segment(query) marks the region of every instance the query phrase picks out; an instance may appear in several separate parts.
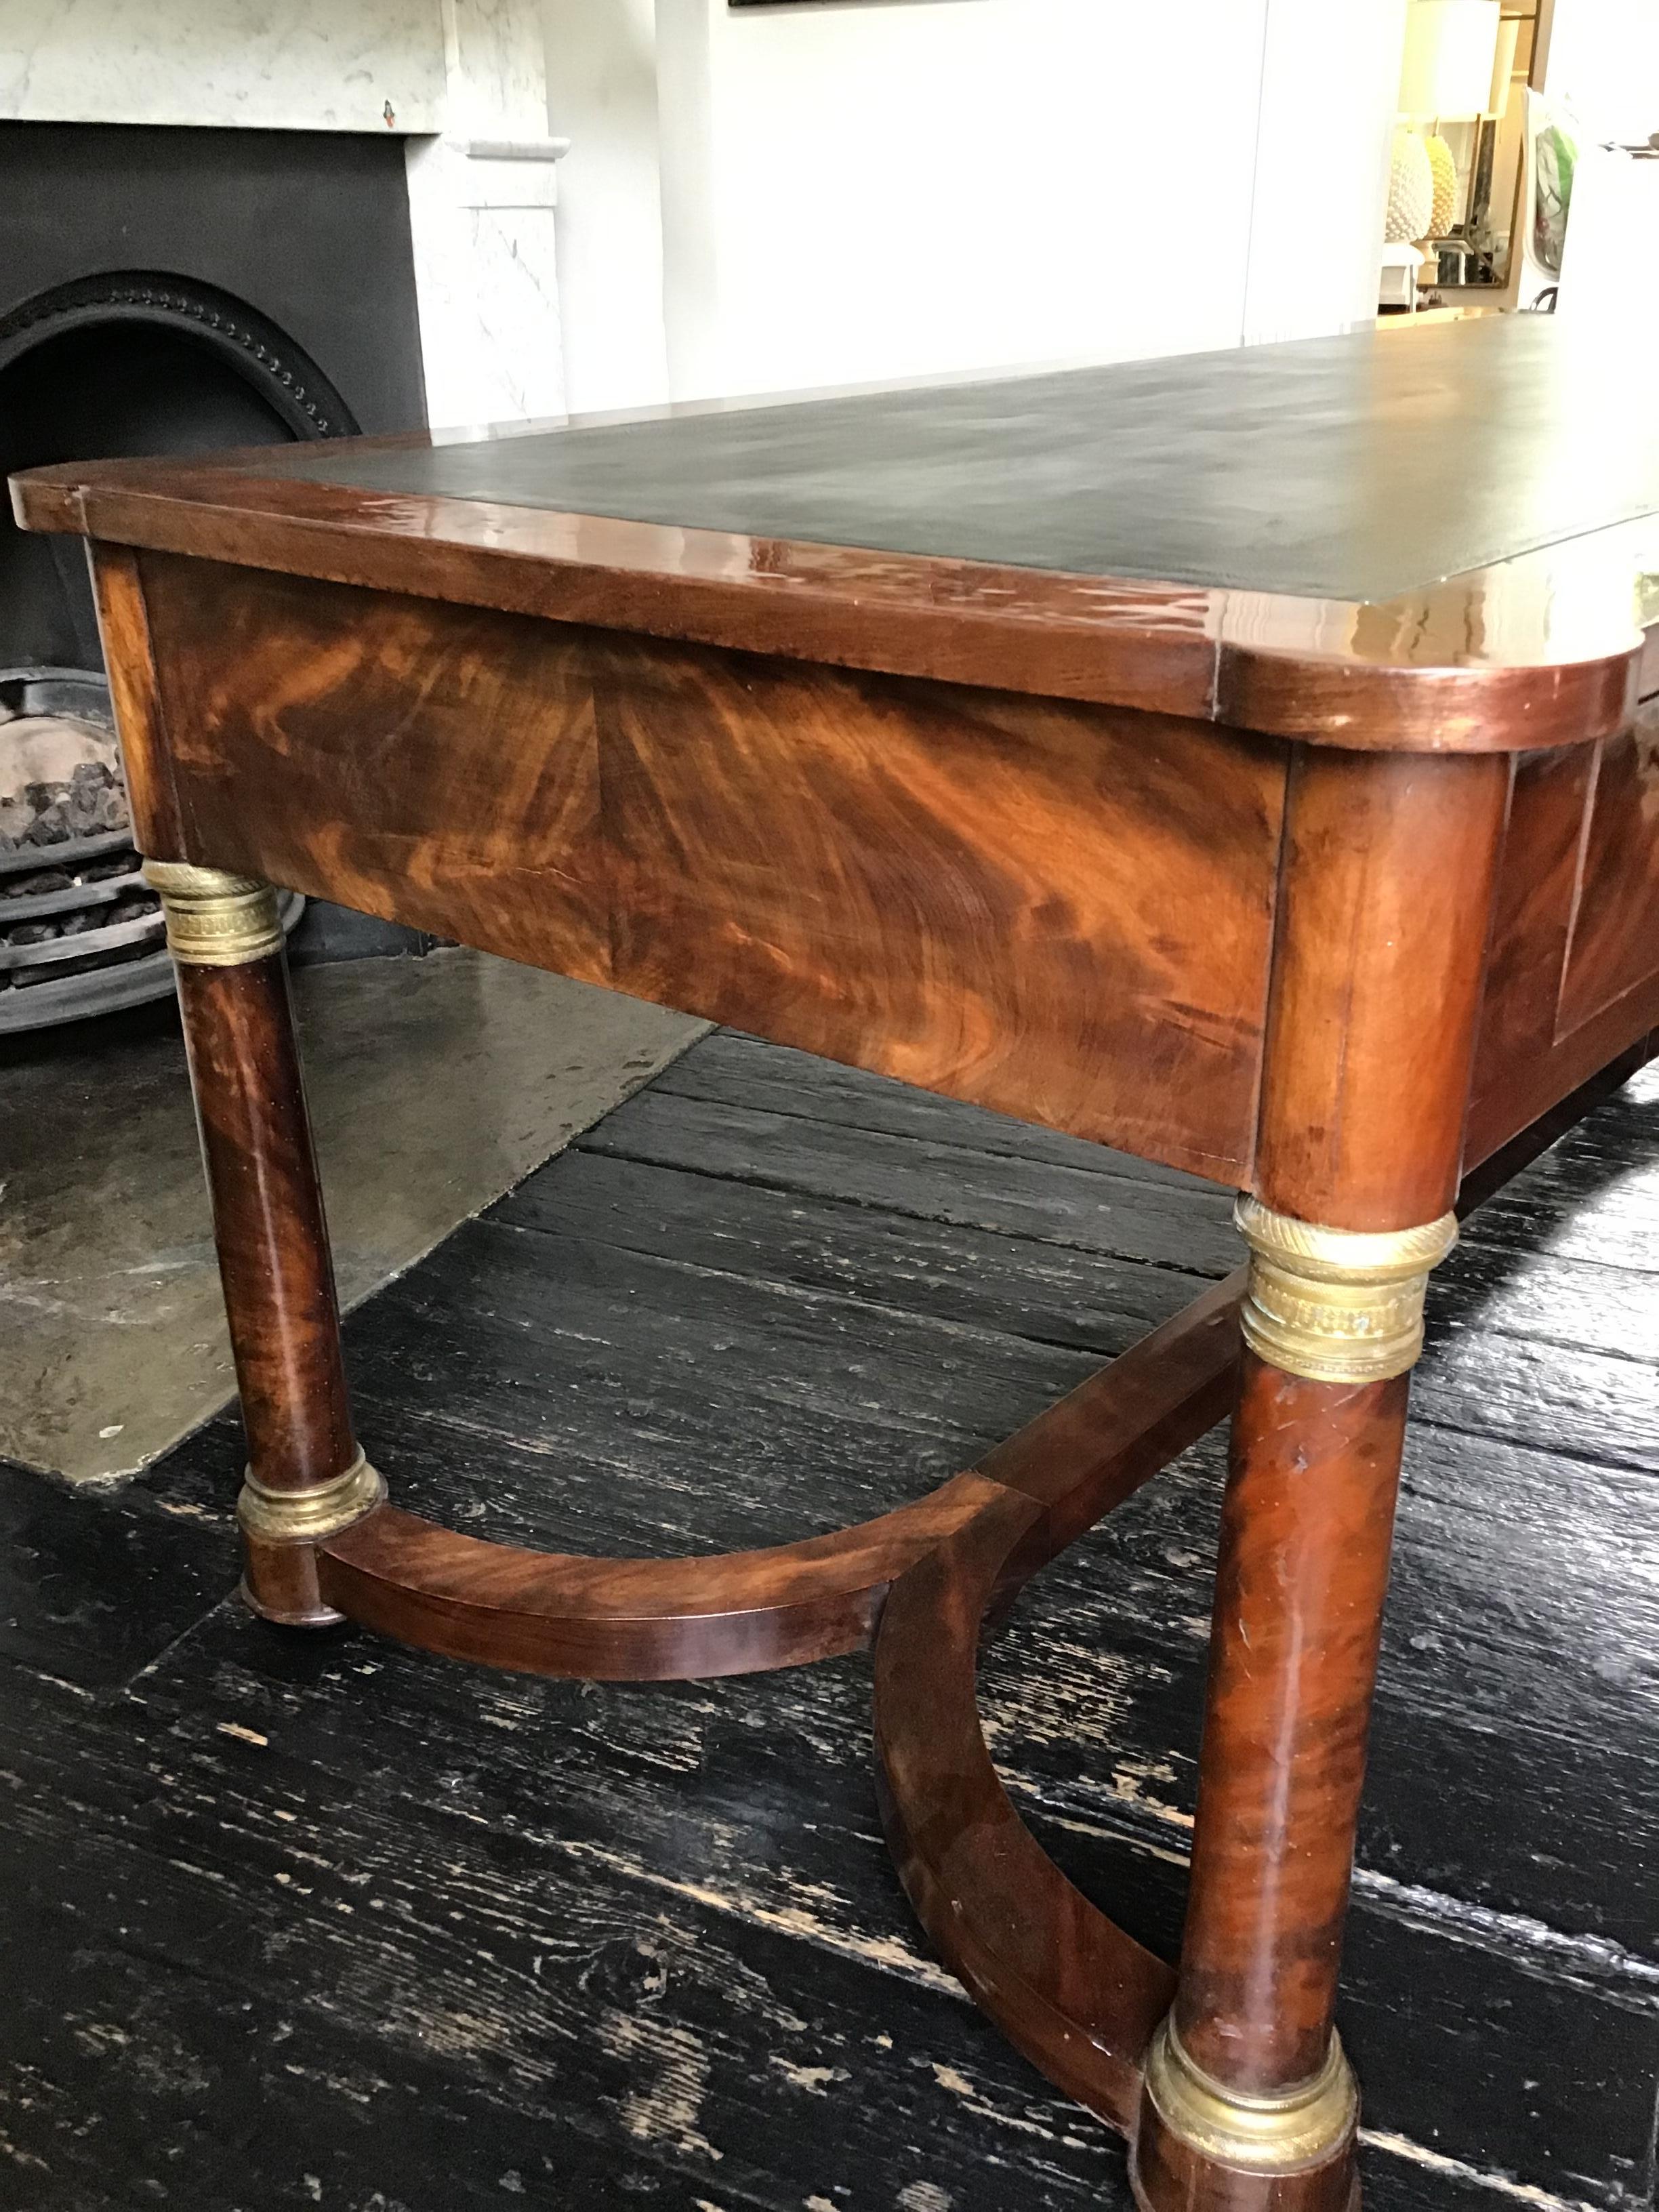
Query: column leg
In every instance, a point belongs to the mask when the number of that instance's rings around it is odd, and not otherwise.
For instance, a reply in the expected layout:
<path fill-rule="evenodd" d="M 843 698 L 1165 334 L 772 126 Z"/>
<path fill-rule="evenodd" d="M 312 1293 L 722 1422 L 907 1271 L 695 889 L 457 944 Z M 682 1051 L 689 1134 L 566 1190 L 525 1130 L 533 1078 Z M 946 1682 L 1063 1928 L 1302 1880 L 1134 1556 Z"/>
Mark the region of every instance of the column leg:
<path fill-rule="evenodd" d="M 1241 1316 L 1245 1346 L 1225 1498 L 1188 1912 L 1176 2002 L 1149 2049 L 1131 2172 L 1145 2212 L 1345 2212 L 1357 2197 L 1358 2089 L 1333 2025 L 1409 1388 L 1429 1272 L 1449 1248 L 1497 857 L 1502 843 L 1510 771 L 1499 756 L 1431 760 L 1307 749 L 1291 768 L 1254 1189 L 1237 1211 L 1252 1258 Z"/>
<path fill-rule="evenodd" d="M 313 1545 L 372 1510 L 384 1498 L 384 1486 L 356 1443 L 348 1405 L 331 1263 L 291 1015 L 282 930 L 274 892 L 255 879 L 182 864 L 149 862 L 145 874 L 162 896 L 179 993 L 250 1462 L 237 1510 L 245 1539 L 246 1598 L 266 1618 L 292 1625 L 325 1625 L 341 1617 L 320 1598 Z"/>
<path fill-rule="evenodd" d="M 1313 1228 L 1245 1200 L 1238 1212 L 1254 1259 L 1243 1316 L 1246 1343 L 1223 1526 L 1188 1911 L 1176 2002 L 1150 2051 L 1134 2169 L 1141 2201 L 1162 2212 L 1197 2203 L 1261 2212 L 1340 2212 L 1352 2195 L 1358 2094 L 1332 2025 L 1406 1418 L 1409 1365 L 1418 1355 L 1427 1269 L 1455 1240 L 1452 1217 L 1413 1231 L 1364 1235 Z"/>

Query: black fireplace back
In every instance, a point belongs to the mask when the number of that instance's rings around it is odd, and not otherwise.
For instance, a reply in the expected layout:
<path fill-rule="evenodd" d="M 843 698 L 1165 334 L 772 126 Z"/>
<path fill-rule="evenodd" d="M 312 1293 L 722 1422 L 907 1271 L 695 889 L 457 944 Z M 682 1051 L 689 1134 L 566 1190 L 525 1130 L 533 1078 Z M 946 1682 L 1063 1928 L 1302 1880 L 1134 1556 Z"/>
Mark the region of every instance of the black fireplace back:
<path fill-rule="evenodd" d="M 46 463 L 418 428 L 426 418 L 402 138 L 325 132 L 0 123 L 0 474 Z M 0 667 L 100 668 L 100 659 L 81 549 L 75 541 L 25 536 L 0 509 Z M 308 934 L 337 951 L 410 941 L 320 916 Z"/>
<path fill-rule="evenodd" d="M 230 293 L 277 326 L 323 368 L 368 432 L 418 427 L 425 421 L 402 137 L 309 131 L 8 123 L 0 125 L 0 325 L 41 294 L 73 279 L 125 270 L 158 270 Z"/>

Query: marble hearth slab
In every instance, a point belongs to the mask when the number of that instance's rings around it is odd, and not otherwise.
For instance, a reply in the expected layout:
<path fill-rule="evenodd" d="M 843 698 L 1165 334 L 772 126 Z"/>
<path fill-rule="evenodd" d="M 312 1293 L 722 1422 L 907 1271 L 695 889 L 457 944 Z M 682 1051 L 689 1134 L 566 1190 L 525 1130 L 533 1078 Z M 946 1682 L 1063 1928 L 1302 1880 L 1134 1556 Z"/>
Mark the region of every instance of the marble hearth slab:
<path fill-rule="evenodd" d="M 0 1455 L 83 1482 L 136 1471 L 225 1404 L 234 1387 L 177 1016 L 169 1006 L 6 1042 L 0 1103 Z M 636 1089 L 707 1030 L 704 1023 L 465 949 L 413 959 L 377 959 L 301 970 L 295 980 L 301 1042 L 343 1303 L 354 1304 L 400 1272 Z"/>

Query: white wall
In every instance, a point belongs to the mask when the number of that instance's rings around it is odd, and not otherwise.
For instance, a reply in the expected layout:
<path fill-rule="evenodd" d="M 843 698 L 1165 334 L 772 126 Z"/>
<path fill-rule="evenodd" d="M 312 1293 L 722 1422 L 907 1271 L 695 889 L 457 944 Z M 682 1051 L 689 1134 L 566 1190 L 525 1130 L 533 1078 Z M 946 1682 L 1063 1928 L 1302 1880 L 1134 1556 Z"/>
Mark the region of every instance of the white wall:
<path fill-rule="evenodd" d="M 1404 40 L 1407 0 L 1270 0 L 1266 25 L 1243 337 L 1250 343 L 1322 334 L 1374 320 L 1395 94 Z"/>
<path fill-rule="evenodd" d="M 560 166 L 556 223 L 568 404 L 575 412 L 656 404 L 669 396 L 663 300 L 662 231 L 653 0 L 544 0 L 550 127 L 572 143 Z"/>
<path fill-rule="evenodd" d="M 722 0 L 659 0 L 659 42 L 683 130 L 699 96 L 706 105 L 702 145 L 665 149 L 665 202 L 706 203 L 714 251 L 691 283 L 671 289 L 670 368 L 679 393 L 761 391 L 1030 362 L 1179 350 L 1237 341 L 1243 324 L 1264 0 L 1163 0 L 1155 10 L 1094 0 L 937 0 L 932 4 L 732 11 Z"/>
<path fill-rule="evenodd" d="M 1563 96 L 1571 103 L 1589 137 L 1638 144 L 1659 127 L 1659 0 L 1557 0 L 1547 60 L 1547 88 L 1552 95 Z"/>
<path fill-rule="evenodd" d="M 655 0 L 655 118 L 649 113 L 650 0 L 545 0 L 552 128 L 574 142 L 560 173 L 561 278 L 571 403 L 580 408 L 914 376 L 1047 362 L 1143 356 L 1346 327 L 1374 313 L 1377 239 L 1405 0 L 894 0 L 894 4 L 730 9 L 724 0 Z"/>

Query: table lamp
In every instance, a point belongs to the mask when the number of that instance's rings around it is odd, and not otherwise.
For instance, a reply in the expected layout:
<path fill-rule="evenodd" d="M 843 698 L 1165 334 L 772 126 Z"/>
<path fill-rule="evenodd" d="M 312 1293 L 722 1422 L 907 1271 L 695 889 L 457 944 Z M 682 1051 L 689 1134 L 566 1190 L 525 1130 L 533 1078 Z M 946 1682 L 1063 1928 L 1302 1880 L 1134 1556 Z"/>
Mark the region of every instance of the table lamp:
<path fill-rule="evenodd" d="M 1420 126 L 1443 119 L 1480 117 L 1490 112 L 1497 100 L 1496 86 L 1503 58 L 1501 0 L 1409 0 L 1397 106 L 1402 126 L 1396 133 L 1392 154 L 1384 244 L 1396 249 L 1449 230 L 1455 216 L 1457 173 L 1452 150 L 1436 131 L 1425 136 Z"/>

